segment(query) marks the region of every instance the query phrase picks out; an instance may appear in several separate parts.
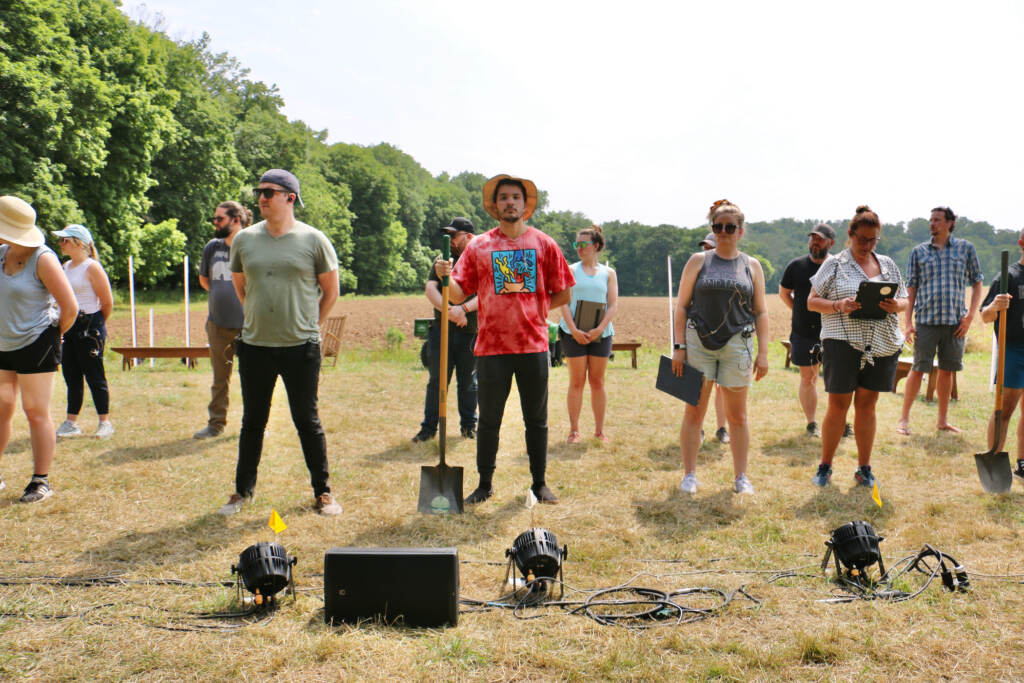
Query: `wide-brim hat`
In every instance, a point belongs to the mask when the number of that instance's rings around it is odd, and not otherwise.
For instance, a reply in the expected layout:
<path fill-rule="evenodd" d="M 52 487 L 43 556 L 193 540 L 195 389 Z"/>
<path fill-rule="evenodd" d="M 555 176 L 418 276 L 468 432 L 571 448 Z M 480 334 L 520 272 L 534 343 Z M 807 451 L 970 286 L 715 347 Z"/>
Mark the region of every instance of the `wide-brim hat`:
<path fill-rule="evenodd" d="M 0 200 L 0 239 L 23 247 L 38 247 L 44 243 L 44 234 L 35 226 L 36 213 L 30 204 L 15 196 L 2 196 Z"/>
<path fill-rule="evenodd" d="M 537 186 L 531 181 L 527 179 L 511 176 L 507 174 L 500 174 L 488 180 L 483 187 L 483 205 L 488 214 L 494 218 L 500 220 L 494 198 L 496 188 L 503 181 L 515 181 L 521 183 L 526 191 L 526 208 L 523 216 L 524 220 L 530 217 L 536 208 L 538 200 Z"/>

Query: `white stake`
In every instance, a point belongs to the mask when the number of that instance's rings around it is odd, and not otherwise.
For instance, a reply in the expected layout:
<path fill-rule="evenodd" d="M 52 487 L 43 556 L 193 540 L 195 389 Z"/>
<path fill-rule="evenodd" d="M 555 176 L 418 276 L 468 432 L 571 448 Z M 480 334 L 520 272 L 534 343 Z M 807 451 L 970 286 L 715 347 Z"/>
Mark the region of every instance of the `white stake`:
<path fill-rule="evenodd" d="M 137 334 L 136 315 L 134 289 L 134 277 L 133 256 L 129 255 L 128 263 L 129 271 L 130 301 L 131 331 L 132 347 L 137 347 Z M 132 359 L 133 366 L 137 365 L 137 359 Z"/>
<path fill-rule="evenodd" d="M 153 308 L 149 308 L 149 346 L 152 347 L 154 346 L 154 312 Z M 152 369 L 154 366 L 155 360 L 151 356 L 150 361 L 150 365 Z"/>
<path fill-rule="evenodd" d="M 184 257 L 184 292 L 185 314 L 185 346 L 190 347 L 189 317 L 189 276 L 188 257 L 186 253 Z"/>
<path fill-rule="evenodd" d="M 670 356 L 673 350 L 675 342 L 674 337 L 674 319 L 673 296 L 673 287 L 671 256 L 667 256 L 668 288 L 669 319 L 670 333 Z"/>

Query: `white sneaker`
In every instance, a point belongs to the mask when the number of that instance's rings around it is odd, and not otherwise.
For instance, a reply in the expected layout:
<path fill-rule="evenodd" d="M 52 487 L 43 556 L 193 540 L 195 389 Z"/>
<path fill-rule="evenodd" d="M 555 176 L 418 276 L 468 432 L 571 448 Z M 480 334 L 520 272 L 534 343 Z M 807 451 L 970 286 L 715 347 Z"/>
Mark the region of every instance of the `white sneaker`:
<path fill-rule="evenodd" d="M 56 430 L 56 436 L 59 438 L 64 438 L 81 436 L 83 433 L 81 429 L 76 422 L 72 422 L 66 419 Z"/>
<path fill-rule="evenodd" d="M 754 488 L 748 477 L 744 474 L 740 474 L 735 480 L 734 489 L 737 494 L 754 494 Z"/>
<path fill-rule="evenodd" d="M 100 421 L 97 429 L 93 436 L 98 439 L 106 439 L 111 437 L 115 431 L 111 422 L 109 421 Z"/>
<path fill-rule="evenodd" d="M 217 514 L 228 516 L 235 514 L 241 511 L 243 503 L 246 499 L 234 492 L 230 497 L 228 502 L 217 510 Z"/>
<path fill-rule="evenodd" d="M 686 474 L 683 478 L 680 485 L 680 489 L 683 493 L 694 494 L 696 493 L 698 484 L 695 472 L 691 472 Z"/>
<path fill-rule="evenodd" d="M 0 490 L 2 490 L 6 488 L 6 484 L 1 475 L 0 478 Z"/>

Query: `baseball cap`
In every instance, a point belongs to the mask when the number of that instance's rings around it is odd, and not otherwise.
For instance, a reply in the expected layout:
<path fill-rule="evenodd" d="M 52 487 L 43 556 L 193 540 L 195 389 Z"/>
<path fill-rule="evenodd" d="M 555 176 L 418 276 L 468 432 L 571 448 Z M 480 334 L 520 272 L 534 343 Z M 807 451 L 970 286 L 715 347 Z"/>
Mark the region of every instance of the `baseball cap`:
<path fill-rule="evenodd" d="M 66 226 L 63 230 L 55 231 L 51 231 L 53 235 L 59 238 L 68 237 L 76 238 L 85 244 L 93 244 L 93 239 L 90 232 L 85 226 L 78 224 L 71 224 Z"/>
<path fill-rule="evenodd" d="M 304 205 L 301 198 L 299 181 L 296 176 L 287 170 L 279 169 L 270 169 L 262 175 L 259 182 L 264 182 L 276 184 L 295 194 L 299 205 L 304 208 Z"/>
<path fill-rule="evenodd" d="M 835 231 L 831 226 L 825 223 L 818 223 L 808 235 L 816 234 L 825 239 L 831 240 L 835 241 Z"/>
<path fill-rule="evenodd" d="M 462 217 L 457 217 L 452 219 L 451 223 L 447 226 L 440 228 L 440 233 L 452 235 L 457 232 L 467 232 L 471 234 L 475 234 L 475 228 L 473 224 L 469 219 Z"/>
<path fill-rule="evenodd" d="M 717 248 L 717 241 L 713 233 L 709 232 L 705 237 L 699 244 L 702 246 L 706 244 L 713 248 Z"/>

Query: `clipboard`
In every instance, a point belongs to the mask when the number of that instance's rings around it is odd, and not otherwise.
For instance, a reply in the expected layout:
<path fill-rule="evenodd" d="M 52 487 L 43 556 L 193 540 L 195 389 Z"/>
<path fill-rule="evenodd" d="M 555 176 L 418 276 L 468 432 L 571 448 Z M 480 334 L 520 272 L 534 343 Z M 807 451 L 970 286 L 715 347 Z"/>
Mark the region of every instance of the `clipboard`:
<path fill-rule="evenodd" d="M 703 382 L 703 372 L 684 362 L 684 371 L 683 376 L 679 377 L 672 372 L 672 358 L 662 355 L 660 359 L 658 373 L 656 381 L 656 388 L 691 405 L 695 406 L 699 404 Z"/>
<path fill-rule="evenodd" d="M 862 308 L 848 314 L 851 319 L 883 319 L 889 314 L 878 306 L 882 300 L 894 298 L 898 290 L 898 283 L 892 282 L 864 280 L 860 283 L 855 301 L 861 304 Z"/>
<path fill-rule="evenodd" d="M 578 300 L 573 318 L 575 326 L 581 331 L 586 332 L 596 328 L 600 323 L 604 316 L 607 307 L 604 303 L 582 300 Z"/>

